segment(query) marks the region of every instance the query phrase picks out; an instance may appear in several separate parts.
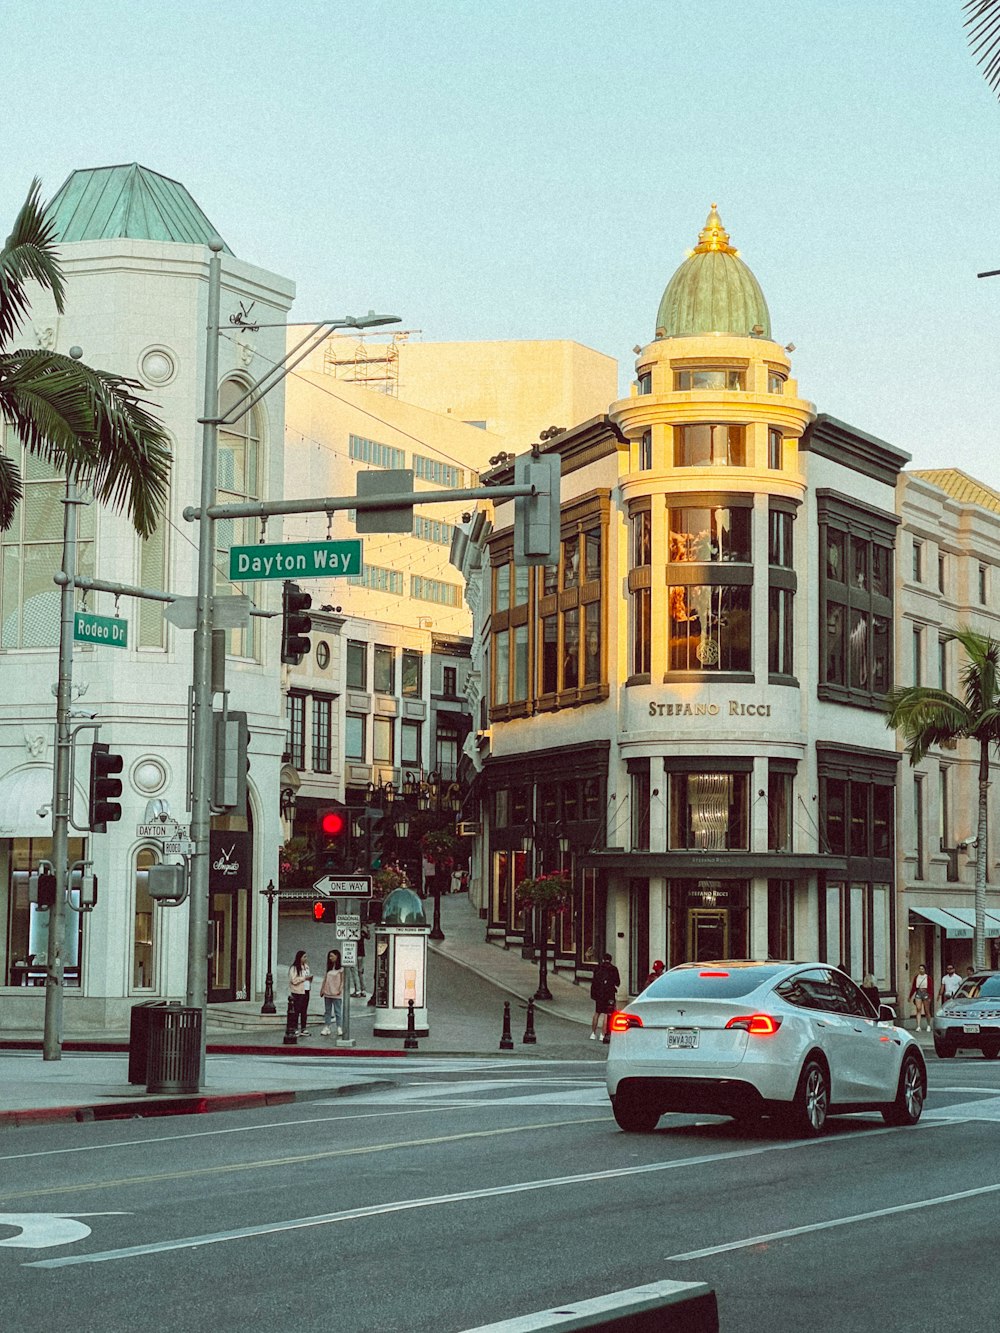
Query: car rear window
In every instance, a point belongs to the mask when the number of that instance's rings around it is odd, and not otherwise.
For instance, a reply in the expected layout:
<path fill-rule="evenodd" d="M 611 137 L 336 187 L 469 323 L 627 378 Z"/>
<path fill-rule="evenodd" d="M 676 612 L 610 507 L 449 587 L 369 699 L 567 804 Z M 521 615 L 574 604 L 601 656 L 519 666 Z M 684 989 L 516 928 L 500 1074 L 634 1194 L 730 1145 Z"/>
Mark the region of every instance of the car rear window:
<path fill-rule="evenodd" d="M 642 992 L 642 999 L 729 999 L 746 995 L 780 973 L 785 968 L 764 966 L 729 969 L 707 966 L 703 969 L 683 968 L 666 972 Z"/>

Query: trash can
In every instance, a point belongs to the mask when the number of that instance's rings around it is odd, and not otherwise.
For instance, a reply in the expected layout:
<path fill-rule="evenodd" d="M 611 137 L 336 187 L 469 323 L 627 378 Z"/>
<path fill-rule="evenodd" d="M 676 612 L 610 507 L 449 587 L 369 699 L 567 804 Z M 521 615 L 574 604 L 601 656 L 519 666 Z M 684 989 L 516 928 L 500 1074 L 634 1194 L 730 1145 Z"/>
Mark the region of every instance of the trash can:
<path fill-rule="evenodd" d="M 134 1005 L 131 1010 L 129 1047 L 128 1080 L 129 1084 L 144 1084 L 147 1080 L 149 1028 L 152 1009 L 166 1007 L 167 1001 L 158 1000 L 144 1002 Z"/>
<path fill-rule="evenodd" d="M 167 1006 L 151 1008 L 148 1017 L 148 1057 L 146 1073 L 148 1093 L 194 1093 L 199 1091 L 202 1021 L 201 1009 L 172 1004 Z"/>

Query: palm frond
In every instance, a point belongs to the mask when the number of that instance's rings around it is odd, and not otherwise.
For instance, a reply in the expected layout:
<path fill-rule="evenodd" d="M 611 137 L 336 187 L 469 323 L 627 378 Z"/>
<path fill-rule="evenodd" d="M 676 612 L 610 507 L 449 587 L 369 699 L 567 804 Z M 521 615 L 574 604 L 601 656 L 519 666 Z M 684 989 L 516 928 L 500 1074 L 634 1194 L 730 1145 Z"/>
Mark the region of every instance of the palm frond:
<path fill-rule="evenodd" d="M 971 735 L 975 721 L 963 701 L 945 691 L 926 687 L 915 686 L 891 691 L 886 700 L 886 727 L 902 732 L 911 764 L 915 765 L 923 759 L 933 745 Z"/>
<path fill-rule="evenodd" d="M 52 293 L 57 309 L 62 312 L 64 300 L 64 286 L 55 246 L 54 225 L 40 199 L 40 181 L 36 178 L 32 183 L 29 193 L 16 218 L 13 229 L 0 253 L 0 347 L 4 346 L 22 322 L 30 306 L 25 284 L 31 279 Z"/>
<path fill-rule="evenodd" d="M 958 629 L 948 637 L 959 643 L 965 655 L 965 661 L 960 672 L 960 678 L 967 706 L 973 715 L 980 715 L 1000 703 L 1000 643 L 976 630 L 966 626 Z"/>
<path fill-rule="evenodd" d="M 160 425 L 134 391 L 142 387 L 137 382 L 94 369 L 60 354 L 42 351 L 0 352 L 0 416 L 9 419 L 30 452 L 65 469 L 74 468 L 80 480 L 89 483 L 97 499 L 126 512 L 140 536 L 150 536 L 166 500 L 171 458 L 168 439 Z"/>
<path fill-rule="evenodd" d="M 20 473 L 14 461 L 6 454 L 0 453 L 0 530 L 6 530 L 11 526 L 17 506 L 22 498 L 22 485 Z"/>
<path fill-rule="evenodd" d="M 968 0 L 964 7 L 966 16 L 964 20 L 968 45 L 987 82 L 994 92 L 1000 96 L 1000 0 Z"/>

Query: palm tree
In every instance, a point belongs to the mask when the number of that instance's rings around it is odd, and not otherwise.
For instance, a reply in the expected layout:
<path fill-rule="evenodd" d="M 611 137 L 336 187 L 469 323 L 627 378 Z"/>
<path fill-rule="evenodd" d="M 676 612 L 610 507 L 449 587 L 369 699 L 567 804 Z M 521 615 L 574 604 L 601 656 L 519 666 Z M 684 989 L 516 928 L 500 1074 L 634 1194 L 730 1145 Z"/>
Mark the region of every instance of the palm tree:
<path fill-rule="evenodd" d="M 65 289 L 52 224 L 39 197 L 40 183 L 36 178 L 0 253 L 0 424 L 5 420 L 15 428 L 27 450 L 88 484 L 96 499 L 126 511 L 137 532 L 145 538 L 153 532 L 166 498 L 171 457 L 166 433 L 134 392 L 142 387 L 138 382 L 92 368 L 66 356 L 42 349 L 8 350 L 8 344 L 26 316 L 30 305 L 27 284 L 32 281 L 51 293 L 58 311 L 63 312 Z M 13 460 L 0 451 L 0 529 L 10 528 L 22 493 L 21 476 Z"/>
<path fill-rule="evenodd" d="M 964 6 L 966 16 L 964 23 L 967 29 L 967 41 L 977 61 L 983 68 L 983 75 L 994 92 L 1000 95 L 1000 0 L 968 0 Z"/>
<path fill-rule="evenodd" d="M 989 784 L 990 746 L 1000 746 L 1000 642 L 965 626 L 947 637 L 958 642 L 964 651 L 966 660 L 961 672 L 962 699 L 942 689 L 916 686 L 895 690 L 888 695 L 886 706 L 886 725 L 904 736 L 911 765 L 915 766 L 925 757 L 932 745 L 966 739 L 978 741 L 979 759 L 975 894 L 974 963 L 977 970 L 985 966 L 985 920 L 987 853 L 987 799 Z"/>

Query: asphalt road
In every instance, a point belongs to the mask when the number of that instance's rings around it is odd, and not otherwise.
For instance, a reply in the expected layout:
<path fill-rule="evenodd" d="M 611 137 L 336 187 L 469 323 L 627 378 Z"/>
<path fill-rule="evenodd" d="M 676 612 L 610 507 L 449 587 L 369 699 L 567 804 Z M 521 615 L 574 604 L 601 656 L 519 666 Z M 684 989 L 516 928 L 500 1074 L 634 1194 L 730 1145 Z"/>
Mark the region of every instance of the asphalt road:
<path fill-rule="evenodd" d="M 400 1086 L 382 1092 L 250 1113 L 11 1130 L 0 1136 L 0 1330 L 71 1324 L 80 1333 L 294 1330 L 339 1333 L 454 1331 L 663 1278 L 707 1281 L 718 1291 L 723 1330 L 751 1333 L 801 1328 L 919 1333 L 968 1322 L 995 1328 L 995 1237 L 1000 1193 L 1000 1066 L 973 1058 L 939 1062 L 931 1057 L 929 1109 L 916 1129 L 886 1129 L 877 1115 L 845 1118 L 820 1142 L 791 1141 L 767 1130 L 738 1135 L 729 1121 L 669 1116 L 653 1136 L 624 1136 L 610 1117 L 600 1070 L 590 1061 L 413 1060 L 389 1072 Z"/>

